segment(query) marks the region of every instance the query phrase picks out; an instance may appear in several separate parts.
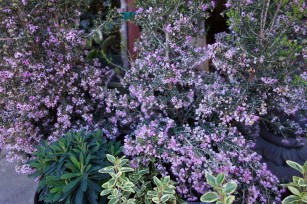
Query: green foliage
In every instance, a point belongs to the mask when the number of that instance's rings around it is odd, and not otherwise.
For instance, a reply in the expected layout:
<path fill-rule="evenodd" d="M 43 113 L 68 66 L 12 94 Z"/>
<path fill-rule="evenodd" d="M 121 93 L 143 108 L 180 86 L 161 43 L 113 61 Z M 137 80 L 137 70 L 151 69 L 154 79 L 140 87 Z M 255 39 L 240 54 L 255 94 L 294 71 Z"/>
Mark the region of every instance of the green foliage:
<path fill-rule="evenodd" d="M 169 176 L 165 177 L 164 176 L 161 180 L 156 177 L 153 177 L 154 182 L 157 187 L 154 188 L 153 191 L 148 191 L 147 195 L 150 197 L 153 202 L 158 204 L 162 204 L 170 202 L 173 203 L 175 200 L 176 202 L 176 195 L 174 183 L 175 182 L 171 181 Z"/>
<path fill-rule="evenodd" d="M 111 179 L 102 185 L 103 190 L 100 195 L 103 196 L 108 196 L 109 204 L 115 204 L 119 203 L 124 204 L 146 204 L 155 203 L 159 204 L 174 203 L 185 203 L 181 200 L 176 195 L 174 183 L 169 176 L 160 179 L 153 175 L 157 175 L 156 171 L 150 171 L 150 168 L 139 168 L 133 169 L 128 165 L 129 160 L 124 157 L 120 158 L 117 158 L 112 155 L 107 155 L 107 159 L 114 165 L 112 166 L 105 167 L 98 171 L 104 174 L 109 174 L 111 177 Z"/>
<path fill-rule="evenodd" d="M 294 204 L 298 204 L 307 203 L 307 161 L 305 162 L 303 166 L 295 162 L 288 160 L 286 162 L 289 166 L 298 171 L 303 175 L 303 178 L 297 177 L 298 176 L 293 176 L 293 181 L 287 184 L 284 184 L 284 186 L 286 186 L 293 195 L 291 195 L 285 198 L 282 202 L 282 204 L 290 204 L 290 203 Z"/>
<path fill-rule="evenodd" d="M 120 155 L 122 150 L 121 144 L 118 142 L 107 142 L 105 138 L 103 138 L 101 131 L 90 133 L 82 132 L 70 132 L 56 142 L 49 144 L 45 141 L 38 147 L 36 152 L 34 153 L 35 159 L 29 162 L 29 165 L 36 171 L 30 176 L 39 178 L 38 192 L 40 192 L 40 199 L 46 203 L 69 203 L 82 204 L 87 203 L 94 204 L 99 202 L 99 193 L 101 189 L 100 185 L 109 177 L 98 173 L 98 170 L 109 164 L 106 158 L 106 154 L 110 153 L 114 155 Z"/>
<path fill-rule="evenodd" d="M 100 57 L 103 61 L 104 60 L 111 65 L 108 61 L 110 57 L 106 59 L 106 55 L 118 55 L 120 52 L 120 33 L 119 31 L 121 19 L 123 18 L 123 14 L 118 13 L 116 8 L 110 7 L 103 12 L 98 12 L 98 13 L 93 23 L 94 24 L 92 28 L 90 28 L 90 32 L 88 35 L 88 49 L 90 49 L 90 52 L 96 52 L 98 55 L 88 56 L 89 60 Z"/>
<path fill-rule="evenodd" d="M 207 183 L 214 189 L 214 192 L 208 192 L 201 196 L 200 200 L 203 202 L 208 202 L 210 203 L 215 202 L 218 204 L 231 204 L 235 201 L 235 196 L 232 195 L 235 191 L 238 185 L 234 182 L 228 182 L 224 184 L 223 184 L 225 180 L 225 175 L 222 173 L 215 177 L 211 174 L 207 172 L 205 176 L 206 176 Z"/>

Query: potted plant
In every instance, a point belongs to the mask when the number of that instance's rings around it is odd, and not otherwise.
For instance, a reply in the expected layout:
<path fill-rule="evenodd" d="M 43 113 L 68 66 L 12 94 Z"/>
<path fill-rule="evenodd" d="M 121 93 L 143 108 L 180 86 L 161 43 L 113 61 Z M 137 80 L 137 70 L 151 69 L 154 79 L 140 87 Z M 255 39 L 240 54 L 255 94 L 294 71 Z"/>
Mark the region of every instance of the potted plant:
<path fill-rule="evenodd" d="M 240 83 L 242 90 L 241 108 L 249 111 L 256 115 L 259 119 L 253 129 L 245 130 L 245 134 L 249 136 L 261 136 L 255 138 L 257 143 L 257 150 L 268 164 L 271 170 L 281 179 L 290 179 L 295 172 L 286 165 L 286 160 L 292 159 L 302 165 L 307 157 L 306 122 L 306 97 L 305 93 L 306 87 L 306 26 L 302 18 L 306 13 L 306 4 L 302 1 L 293 2 L 289 1 L 233 1 L 229 0 L 226 5 L 228 9 L 223 13 L 229 17 L 228 21 L 230 32 L 218 34 L 213 61 L 214 68 L 226 76 L 230 83 Z"/>
<path fill-rule="evenodd" d="M 0 73 L 1 77 L 0 86 L 0 105 L 1 109 L 0 124 L 0 146 L 8 151 L 7 158 L 12 161 L 19 161 L 16 170 L 20 173 L 29 173 L 30 169 L 25 163 L 31 158 L 36 146 L 43 140 L 55 141 L 69 130 L 87 126 L 90 129 L 94 129 L 98 126 L 104 127 L 103 131 L 111 138 L 117 137 L 119 130 L 113 125 L 107 125 L 108 117 L 105 100 L 107 93 L 107 87 L 109 82 L 114 75 L 114 71 L 107 67 L 102 67 L 101 63 L 96 59 L 90 62 L 86 60 L 85 46 L 86 42 L 84 32 L 78 28 L 81 13 L 87 9 L 88 1 L 62 0 L 53 3 L 33 0 L 29 1 L 1 1 L 0 20 L 1 45 Z"/>
<path fill-rule="evenodd" d="M 37 151 L 34 154 L 34 159 L 28 162 L 34 172 L 31 176 L 38 180 L 38 188 L 34 203 L 78 203 L 83 204 L 88 203 L 92 204 L 97 203 L 104 203 L 105 198 L 101 198 L 98 194 L 102 191 L 101 185 L 108 179 L 108 175 L 99 173 L 98 170 L 109 165 L 109 163 L 106 157 L 107 154 L 120 155 L 122 150 L 121 144 L 118 142 L 107 142 L 105 138 L 102 135 L 102 130 L 94 132 L 77 131 L 79 132 L 71 131 L 57 141 L 50 144 L 44 142 L 37 147 Z"/>
<path fill-rule="evenodd" d="M 259 116 L 250 110 L 240 106 L 240 102 L 245 100 L 244 87 L 240 81 L 231 81 L 219 70 L 209 73 L 198 68 L 200 64 L 210 58 L 219 56 L 214 48 L 219 49 L 219 42 L 213 45 L 199 47 L 195 46 L 195 39 L 204 35 L 205 29 L 199 22 L 205 21 L 209 9 L 214 6 L 214 2 L 173 0 L 169 1 L 138 1 L 135 22 L 143 29 L 139 42 L 135 45 L 139 56 L 131 65 L 130 69 L 126 71 L 122 84 L 129 90 L 128 94 L 122 95 L 113 93 L 114 109 L 126 116 L 125 120 L 118 120 L 118 123 L 132 127 L 131 133 L 125 136 L 124 153 L 133 158 L 141 160 L 145 165 L 154 157 L 159 171 L 169 175 L 177 184 L 176 191 L 188 201 L 197 201 L 201 195 L 211 189 L 205 178 L 206 170 L 216 175 L 223 171 L 230 180 L 234 180 L 238 183 L 237 194 L 242 196 L 237 196 L 235 202 L 277 202 L 281 200 L 280 190 L 277 186 L 278 180 L 261 161 L 261 157 L 253 150 L 254 142 L 245 137 L 240 127 L 253 126 L 259 120 Z"/>

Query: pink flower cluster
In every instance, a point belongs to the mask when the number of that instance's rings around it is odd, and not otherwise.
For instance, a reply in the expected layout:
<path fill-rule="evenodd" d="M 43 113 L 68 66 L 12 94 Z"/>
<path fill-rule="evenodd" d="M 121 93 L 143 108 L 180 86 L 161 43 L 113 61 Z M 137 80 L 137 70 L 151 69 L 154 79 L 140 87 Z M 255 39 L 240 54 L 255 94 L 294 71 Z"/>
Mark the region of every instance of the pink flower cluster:
<path fill-rule="evenodd" d="M 129 118 L 124 124 L 120 118 L 114 118 L 114 122 L 124 125 L 129 124 L 132 132 L 125 137 L 125 154 L 146 163 L 151 160 L 155 160 L 157 168 L 164 174 L 169 174 L 175 179 L 178 185 L 177 191 L 187 199 L 192 201 L 198 199 L 200 194 L 209 189 L 204 177 L 206 170 L 215 173 L 225 172 L 229 178 L 238 182 L 239 186 L 238 194 L 244 193 L 245 197 L 238 196 L 238 202 L 245 202 L 249 200 L 254 202 L 269 203 L 280 201 L 280 192 L 277 186 L 278 180 L 260 161 L 260 157 L 252 150 L 255 144 L 243 137 L 238 128 L 256 126 L 260 118 L 244 87 L 235 77 L 231 78 L 222 77 L 219 68 L 223 67 L 226 71 L 229 66 L 221 63 L 216 73 L 208 73 L 200 69 L 199 65 L 209 58 L 213 58 L 214 62 L 218 62 L 216 48 L 224 46 L 220 41 L 210 46 L 196 46 L 195 40 L 204 34 L 202 25 L 198 23 L 208 15 L 202 8 L 210 8 L 211 4 L 202 5 L 204 1 L 182 1 L 177 7 L 165 1 L 158 3 L 154 1 L 142 1 L 135 20 L 143 28 L 141 37 L 136 46 L 139 56 L 126 73 L 122 81 L 130 93 L 126 95 L 113 94 L 113 108 Z M 232 59 L 238 51 L 232 47 L 227 54 L 227 59 Z M 229 69 L 228 76 L 236 74 L 235 70 Z M 266 111 L 266 104 L 262 104 L 262 113 Z M 182 12 L 177 12 L 180 7 Z"/>
<path fill-rule="evenodd" d="M 306 56 L 306 28 L 297 17 L 301 12 L 293 2 L 286 3 L 246 0 L 227 1 L 230 28 L 230 33 L 221 33 L 216 36 L 216 43 L 209 45 L 199 45 L 199 40 L 205 36 L 205 27 L 203 23 L 208 16 L 208 10 L 215 6 L 215 1 L 193 0 L 184 1 L 154 0 L 139 1 L 135 20 L 142 28 L 142 34 L 135 48 L 138 53 L 138 59 L 131 63 L 131 67 L 120 81 L 126 90 L 108 90 L 107 85 L 114 75 L 111 69 L 101 67 L 99 61 L 88 62 L 86 59 L 85 44 L 81 31 L 75 28 L 78 23 L 83 1 L 69 0 L 54 0 L 46 3 L 38 1 L 22 1 L 18 3 L 0 3 L 0 23 L 1 39 L 6 42 L 0 44 L 0 91 L 0 148 L 7 148 L 9 160 L 26 162 L 42 139 L 54 141 L 69 129 L 78 129 L 83 126 L 90 128 L 100 127 L 111 138 L 121 135 L 126 135 L 124 140 L 125 154 L 131 156 L 133 167 L 139 159 L 144 165 L 154 159 L 157 169 L 164 175 L 170 175 L 178 183 L 177 192 L 190 201 L 198 200 L 199 196 L 208 190 L 205 177 L 206 170 L 215 174 L 223 172 L 230 179 L 238 183 L 236 203 L 280 203 L 281 191 L 278 187 L 278 180 L 261 161 L 261 157 L 253 151 L 255 144 L 250 140 L 251 136 L 259 132 L 259 122 L 266 122 L 272 129 L 289 135 L 304 136 L 307 131 L 294 121 L 288 121 L 286 126 L 276 113 L 289 116 L 306 111 L 306 72 L 303 67 Z M 201 69 L 203 63 L 208 59 L 212 60 L 215 71 L 209 72 Z M 25 164 L 18 168 L 19 172 L 30 171 Z"/>
<path fill-rule="evenodd" d="M 277 133 L 284 137 L 299 137 L 307 135 L 307 131 L 305 127 L 300 126 L 298 122 L 291 118 L 301 115 L 306 118 L 307 103 L 305 91 L 306 89 L 306 54 L 306 43 L 307 27 L 302 18 L 303 12 L 307 5 L 305 2 L 293 1 L 281 2 L 253 1 L 240 0 L 238 1 L 228 0 L 227 4 L 229 8 L 226 12 L 229 17 L 230 29 L 230 33 L 219 33 L 216 37 L 216 44 L 210 45 L 210 49 L 214 53 L 212 60 L 214 67 L 220 73 L 226 75 L 229 81 L 239 83 L 241 91 L 246 96 L 245 102 L 259 119 L 272 131 Z M 270 122 L 274 118 L 279 118 L 274 122 Z M 287 119 L 281 119 L 287 115 Z M 279 124 L 275 124 L 278 120 Z"/>
<path fill-rule="evenodd" d="M 69 129 L 76 128 L 83 126 L 93 127 L 99 125 L 104 119 L 105 98 L 107 94 L 106 85 L 113 75 L 113 70 L 101 66 L 98 60 L 87 62 L 84 50 L 85 42 L 81 31 L 74 28 L 78 22 L 79 14 L 78 8 L 81 2 L 72 0 L 74 7 L 68 6 L 69 2 L 62 0 L 56 0 L 47 2 L 33 1 L 27 3 L 1 2 L 0 13 L 0 56 L 0 105 L 0 149 L 5 148 L 8 152 L 8 161 L 18 160 L 22 166 L 17 166 L 17 171 L 23 173 L 29 169 L 24 164 L 29 158 L 37 145 L 43 139 L 54 141 Z"/>
<path fill-rule="evenodd" d="M 206 170 L 215 174 L 221 173 L 225 173 L 228 179 L 233 180 L 239 185 L 239 193 L 245 192 L 245 197 L 238 196 L 237 200 L 244 203 L 248 200 L 255 202 L 268 203 L 279 202 L 281 195 L 277 186 L 279 180 L 260 161 L 261 157 L 252 151 L 254 144 L 247 140 L 240 134 L 236 128 L 221 125 L 205 124 L 194 127 L 188 125 L 178 126 L 174 120 L 167 118 L 162 118 L 141 123 L 131 135 L 126 136 L 125 143 L 125 154 L 141 160 L 145 164 L 149 161 L 155 160 L 157 166 L 160 166 L 161 173 L 171 175 L 175 178 L 178 186 L 177 191 L 187 199 L 193 201 L 198 199 L 198 195 L 208 191 L 209 186 L 206 184 L 205 175 Z M 251 192 L 247 189 L 255 189 Z"/>

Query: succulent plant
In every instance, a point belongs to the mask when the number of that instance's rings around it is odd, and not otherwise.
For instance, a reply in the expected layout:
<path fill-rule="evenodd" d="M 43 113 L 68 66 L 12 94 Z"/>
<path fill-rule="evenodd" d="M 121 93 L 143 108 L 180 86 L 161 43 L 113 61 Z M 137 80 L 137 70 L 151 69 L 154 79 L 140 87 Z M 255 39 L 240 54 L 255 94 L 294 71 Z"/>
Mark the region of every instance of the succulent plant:
<path fill-rule="evenodd" d="M 40 195 L 39 199 L 47 203 L 68 203 L 83 204 L 88 203 L 93 204 L 103 202 L 98 193 L 102 190 L 100 186 L 108 177 L 108 175 L 98 173 L 98 170 L 105 166 L 110 165 L 106 158 L 107 152 L 118 156 L 121 152 L 121 146 L 119 142 L 109 142 L 102 136 L 102 132 L 98 131 L 90 133 L 82 131 L 78 132 L 70 132 L 55 142 L 49 145 L 46 141 L 36 148 L 38 149 L 34 154 L 36 158 L 28 163 L 36 171 L 30 176 L 39 178 L 38 191 Z"/>

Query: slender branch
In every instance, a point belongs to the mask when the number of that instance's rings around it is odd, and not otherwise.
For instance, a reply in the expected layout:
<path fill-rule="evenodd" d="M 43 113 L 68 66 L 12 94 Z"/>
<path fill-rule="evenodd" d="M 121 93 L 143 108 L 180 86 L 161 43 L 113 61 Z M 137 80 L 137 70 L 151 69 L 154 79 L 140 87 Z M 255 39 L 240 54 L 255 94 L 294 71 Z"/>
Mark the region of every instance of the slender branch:
<path fill-rule="evenodd" d="M 270 6 L 270 0 L 268 0 L 267 4 L 266 5 L 265 15 L 264 16 L 263 26 L 262 30 L 263 28 L 263 32 L 265 30 L 265 26 L 267 19 L 268 10 Z"/>
<path fill-rule="evenodd" d="M 263 28 L 264 15 L 265 5 L 263 4 L 261 13 L 260 24 L 260 39 L 261 43 L 264 35 L 263 32 L 263 31 L 262 27 Z"/>
<path fill-rule="evenodd" d="M 274 17 L 273 17 L 269 31 L 271 32 L 273 29 L 274 23 L 277 17 L 277 15 L 279 12 L 281 7 L 282 1 L 283 0 L 280 0 L 277 6 L 277 8 L 274 14 Z"/>
<path fill-rule="evenodd" d="M 11 38 L 0 38 L 0 41 L 6 41 L 13 40 L 17 40 L 25 38 L 25 36 L 21 37 L 17 37 Z"/>

